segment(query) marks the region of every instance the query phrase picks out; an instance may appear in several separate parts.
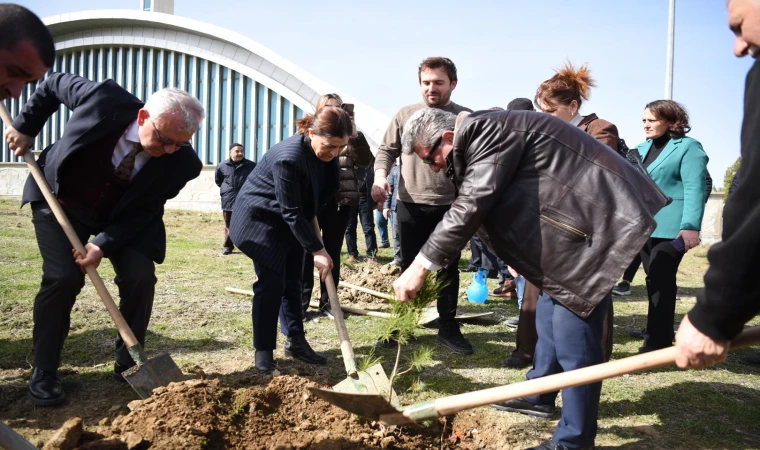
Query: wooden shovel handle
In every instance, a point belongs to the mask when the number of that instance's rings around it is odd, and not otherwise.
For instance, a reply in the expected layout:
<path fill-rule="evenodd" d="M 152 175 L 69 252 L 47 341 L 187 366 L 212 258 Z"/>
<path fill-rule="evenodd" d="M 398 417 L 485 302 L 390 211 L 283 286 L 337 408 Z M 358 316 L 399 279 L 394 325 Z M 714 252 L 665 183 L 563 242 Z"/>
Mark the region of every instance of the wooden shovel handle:
<path fill-rule="evenodd" d="M 601 381 L 605 379 L 666 366 L 674 363 L 676 356 L 676 347 L 670 347 L 663 349 L 567 372 L 507 385 L 442 398 L 435 400 L 435 408 L 439 416 L 449 415 L 464 410 L 513 399 L 553 392 L 563 389 Z M 746 329 L 731 342 L 731 349 L 747 346 L 760 342 L 760 327 L 751 327 Z"/>
<path fill-rule="evenodd" d="M 356 362 L 354 353 L 345 323 L 343 313 L 338 296 L 336 286 L 331 273 L 329 271 L 325 281 L 332 313 L 340 341 L 340 345 L 346 371 L 349 376 L 353 376 L 357 374 Z M 316 216 L 312 221 L 313 229 L 322 243 L 323 243 L 320 228 Z"/>
<path fill-rule="evenodd" d="M 82 255 L 86 255 L 85 249 L 49 185 L 30 151 L 26 151 L 23 156 L 28 168 L 57 220 L 73 247 Z M 94 266 L 86 266 L 85 270 L 101 298 L 127 347 L 130 348 L 140 344 L 123 317 Z M 0 103 L 0 116 L 7 127 L 12 127 L 12 120 L 4 104 Z M 135 355 L 130 352 L 134 360 Z M 135 361 L 141 363 L 145 361 Z"/>

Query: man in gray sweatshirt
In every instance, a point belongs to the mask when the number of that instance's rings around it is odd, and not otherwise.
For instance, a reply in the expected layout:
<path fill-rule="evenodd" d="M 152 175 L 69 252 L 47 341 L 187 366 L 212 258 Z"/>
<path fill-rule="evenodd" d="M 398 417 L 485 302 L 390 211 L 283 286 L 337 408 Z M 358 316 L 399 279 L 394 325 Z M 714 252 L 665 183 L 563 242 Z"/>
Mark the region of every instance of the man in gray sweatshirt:
<path fill-rule="evenodd" d="M 429 169 L 424 161 L 412 154 L 402 154 L 401 141 L 404 126 L 408 118 L 417 111 L 424 108 L 437 108 L 456 114 L 470 109 L 451 102 L 450 97 L 457 84 L 456 66 L 450 59 L 442 57 L 431 57 L 424 60 L 419 67 L 418 75 L 423 101 L 401 108 L 392 119 L 377 153 L 375 167 L 375 179 L 372 189 L 372 196 L 380 210 L 391 190 L 387 178 L 394 160 L 400 156 L 400 175 L 396 210 L 401 248 L 402 270 L 406 270 L 437 225 L 449 209 L 455 198 L 455 187 L 443 172 L 435 173 Z M 439 279 L 448 283 L 438 298 L 439 326 L 438 341 L 453 352 L 461 354 L 474 354 L 473 346 L 462 335 L 454 318 L 457 310 L 459 285 L 458 257 L 438 272 Z"/>

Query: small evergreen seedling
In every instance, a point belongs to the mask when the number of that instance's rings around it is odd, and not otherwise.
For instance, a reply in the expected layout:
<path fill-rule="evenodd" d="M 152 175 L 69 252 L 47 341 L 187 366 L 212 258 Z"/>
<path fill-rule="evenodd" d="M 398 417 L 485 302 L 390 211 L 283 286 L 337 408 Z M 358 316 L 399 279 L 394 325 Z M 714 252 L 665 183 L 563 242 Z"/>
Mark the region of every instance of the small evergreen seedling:
<path fill-rule="evenodd" d="M 442 289 L 446 286 L 447 282 L 438 280 L 436 274 L 430 274 L 426 279 L 416 298 L 403 302 L 396 301 L 394 296 L 390 301 L 392 308 L 392 317 L 384 323 L 382 330 L 382 339 L 388 341 L 393 339 L 397 340 L 397 353 L 396 358 L 389 382 L 392 391 L 394 380 L 399 376 L 413 370 L 420 370 L 432 361 L 432 350 L 426 346 L 413 353 L 408 369 L 399 372 L 399 365 L 403 346 L 408 344 L 410 340 L 416 337 L 419 332 L 419 322 L 426 307 L 438 298 Z"/>

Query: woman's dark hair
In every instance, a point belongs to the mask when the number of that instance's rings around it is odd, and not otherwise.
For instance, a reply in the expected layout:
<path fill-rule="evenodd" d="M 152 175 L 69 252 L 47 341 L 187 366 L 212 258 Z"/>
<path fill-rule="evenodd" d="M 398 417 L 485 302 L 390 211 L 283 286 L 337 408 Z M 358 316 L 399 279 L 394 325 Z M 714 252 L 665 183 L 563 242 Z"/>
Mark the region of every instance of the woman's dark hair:
<path fill-rule="evenodd" d="M 538 89 L 534 100 L 537 105 L 544 105 L 550 107 L 555 107 L 557 103 L 564 105 L 569 105 L 574 99 L 577 103 L 579 108 L 584 100 L 588 100 L 590 93 L 590 88 L 595 86 L 595 82 L 590 75 L 590 70 L 586 63 L 576 70 L 571 62 L 567 61 L 563 66 L 556 70 L 556 74 L 552 77 L 541 84 Z"/>
<path fill-rule="evenodd" d="M 344 137 L 351 136 L 353 132 L 353 126 L 350 115 L 344 109 L 336 107 L 326 106 L 315 112 L 314 114 L 305 116 L 297 122 L 298 133 L 304 135 L 308 134 L 308 130 L 311 129 L 319 136 L 328 138 L 335 137 Z"/>
<path fill-rule="evenodd" d="M 682 105 L 672 100 L 658 100 L 648 103 L 645 107 L 658 119 L 668 122 L 668 133 L 671 138 L 683 137 L 691 130 L 688 113 Z"/>

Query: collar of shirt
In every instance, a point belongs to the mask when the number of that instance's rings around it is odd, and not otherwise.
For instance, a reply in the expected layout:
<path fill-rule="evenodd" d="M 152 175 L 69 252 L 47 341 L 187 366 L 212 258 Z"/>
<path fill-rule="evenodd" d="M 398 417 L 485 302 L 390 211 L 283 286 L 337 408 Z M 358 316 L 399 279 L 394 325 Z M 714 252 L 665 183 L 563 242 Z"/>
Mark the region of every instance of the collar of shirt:
<path fill-rule="evenodd" d="M 131 123 L 124 133 L 124 138 L 129 141 L 133 143 L 139 143 L 139 132 L 138 134 L 139 126 L 137 120 Z"/>
<path fill-rule="evenodd" d="M 583 120 L 584 116 L 580 115 L 581 114 L 577 114 L 571 119 L 570 124 L 577 127 L 579 123 Z"/>

